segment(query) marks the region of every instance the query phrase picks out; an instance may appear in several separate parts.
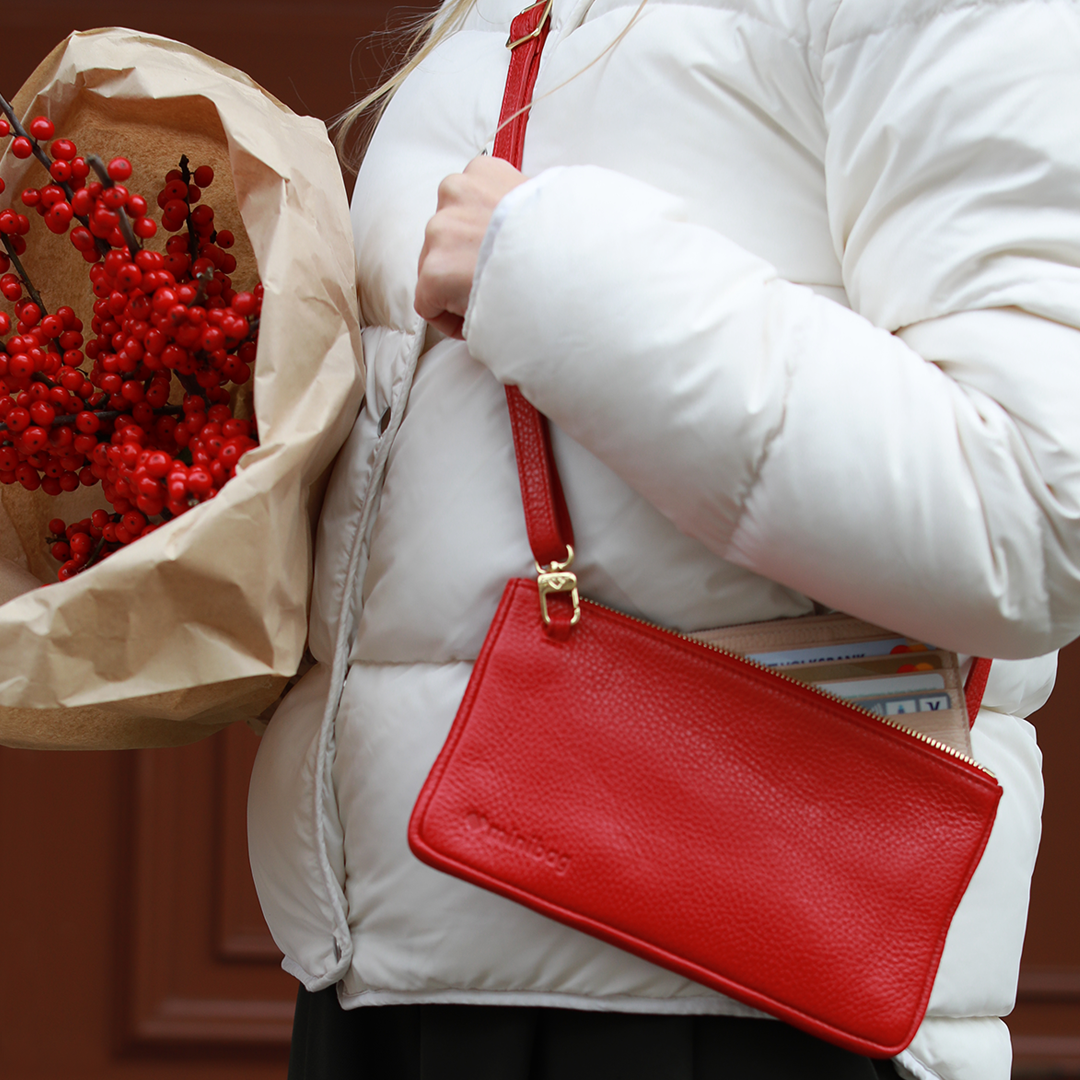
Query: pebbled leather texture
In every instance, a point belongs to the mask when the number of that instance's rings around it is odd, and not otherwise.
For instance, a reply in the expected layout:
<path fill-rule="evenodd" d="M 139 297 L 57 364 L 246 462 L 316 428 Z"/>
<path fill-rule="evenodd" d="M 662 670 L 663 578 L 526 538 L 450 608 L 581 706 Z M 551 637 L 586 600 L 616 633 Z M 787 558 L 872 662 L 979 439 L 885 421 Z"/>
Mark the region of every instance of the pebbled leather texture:
<path fill-rule="evenodd" d="M 552 451 L 547 419 L 530 404 L 516 387 L 508 386 L 506 391 L 529 541 L 536 561 L 543 566 L 566 559 L 568 548 L 574 542 L 572 526 Z"/>
<path fill-rule="evenodd" d="M 893 1057 L 909 1043 L 924 1015 L 950 921 L 984 850 L 1002 791 L 991 775 L 875 718 L 735 657 L 585 601 L 581 623 L 563 641 L 542 632 L 536 583 L 517 578 L 508 584 L 447 741 L 425 784 L 410 821 L 409 846 L 422 861 L 623 948 L 858 1053 Z"/>

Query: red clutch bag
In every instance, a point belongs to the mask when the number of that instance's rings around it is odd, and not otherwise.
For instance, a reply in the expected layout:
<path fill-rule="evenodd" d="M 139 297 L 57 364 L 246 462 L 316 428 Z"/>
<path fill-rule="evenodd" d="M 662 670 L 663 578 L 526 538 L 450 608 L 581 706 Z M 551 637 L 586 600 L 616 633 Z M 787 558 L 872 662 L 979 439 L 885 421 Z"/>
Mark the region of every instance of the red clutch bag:
<path fill-rule="evenodd" d="M 961 755 L 863 710 L 716 648 L 580 599 L 572 571 L 572 534 L 544 420 L 513 387 L 508 392 L 528 530 L 540 576 L 508 582 L 447 741 L 420 794 L 409 827 L 410 848 L 422 860 L 861 1054 L 893 1057 L 909 1043 L 924 1015 L 948 928 L 987 842 L 1002 791 L 992 775 Z M 509 117 L 529 101 L 548 11 L 540 4 L 516 18 L 511 39 L 517 39 L 502 114 Z M 519 162 L 524 113 L 499 132 L 504 155 Z"/>

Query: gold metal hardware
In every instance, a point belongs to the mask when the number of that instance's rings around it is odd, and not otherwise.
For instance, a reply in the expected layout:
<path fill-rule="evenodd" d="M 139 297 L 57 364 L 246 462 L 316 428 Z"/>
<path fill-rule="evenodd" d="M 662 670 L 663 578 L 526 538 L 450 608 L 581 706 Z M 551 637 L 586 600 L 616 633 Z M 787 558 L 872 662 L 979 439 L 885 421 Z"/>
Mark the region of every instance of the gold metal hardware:
<path fill-rule="evenodd" d="M 506 47 L 511 50 L 526 42 L 539 37 L 545 24 L 550 17 L 553 5 L 553 0 L 538 0 L 538 2 L 525 8 L 520 14 L 527 12 L 543 3 L 544 9 L 536 27 L 527 35 L 515 40 L 511 37 L 507 39 Z"/>
<path fill-rule="evenodd" d="M 569 593 L 574 607 L 570 625 L 574 627 L 581 619 L 581 608 L 576 575 L 568 570 L 574 559 L 574 549 L 567 544 L 567 557 L 563 562 L 554 561 L 546 568 L 536 562 L 541 613 L 544 624 L 549 626 L 551 622 L 547 606 L 547 595 L 551 593 Z"/>

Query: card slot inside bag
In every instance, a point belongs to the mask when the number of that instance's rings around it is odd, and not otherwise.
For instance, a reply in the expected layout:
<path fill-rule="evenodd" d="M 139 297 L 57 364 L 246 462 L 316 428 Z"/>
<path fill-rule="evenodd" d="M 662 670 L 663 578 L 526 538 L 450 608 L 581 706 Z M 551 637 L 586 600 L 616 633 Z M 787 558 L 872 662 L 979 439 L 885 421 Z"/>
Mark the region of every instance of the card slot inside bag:
<path fill-rule="evenodd" d="M 970 736 L 957 655 L 840 613 L 705 630 L 689 636 L 742 656 L 795 680 L 812 685 L 918 733 L 937 740 L 970 757 Z"/>

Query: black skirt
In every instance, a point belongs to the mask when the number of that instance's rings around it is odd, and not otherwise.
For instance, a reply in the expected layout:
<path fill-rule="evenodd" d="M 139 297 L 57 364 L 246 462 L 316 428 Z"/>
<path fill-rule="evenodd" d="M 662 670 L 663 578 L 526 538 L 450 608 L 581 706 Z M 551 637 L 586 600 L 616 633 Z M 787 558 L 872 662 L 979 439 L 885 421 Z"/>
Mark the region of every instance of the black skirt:
<path fill-rule="evenodd" d="M 502 1006 L 431 1005 L 361 1007 L 347 1011 L 340 1008 L 334 987 L 312 994 L 301 988 L 298 996 L 288 1080 L 886 1080 L 898 1078 L 890 1062 L 873 1061 L 832 1046 L 777 1021 L 710 1016 L 670 1016 Z"/>

